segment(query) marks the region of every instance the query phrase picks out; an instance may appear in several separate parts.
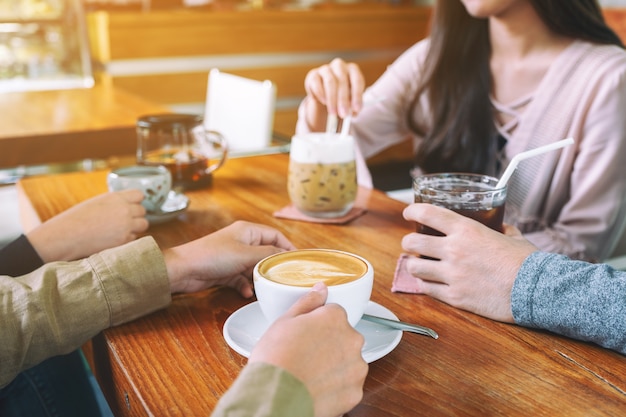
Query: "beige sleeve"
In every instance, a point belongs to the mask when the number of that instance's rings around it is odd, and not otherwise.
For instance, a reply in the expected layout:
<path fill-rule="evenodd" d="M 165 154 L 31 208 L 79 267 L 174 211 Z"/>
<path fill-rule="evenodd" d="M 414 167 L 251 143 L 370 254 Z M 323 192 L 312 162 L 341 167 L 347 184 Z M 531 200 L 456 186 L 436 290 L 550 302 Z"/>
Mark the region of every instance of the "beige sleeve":
<path fill-rule="evenodd" d="M 219 401 L 211 417 L 245 416 L 250 417 L 314 417 L 313 401 L 306 387 L 301 381 L 285 370 L 266 363 L 253 363 L 246 366 L 230 388 Z"/>
<path fill-rule="evenodd" d="M 0 387 L 7 385 L 18 373 L 35 365 L 52 356 L 67 353 L 77 348 L 104 329 L 131 320 L 168 305 L 171 300 L 168 277 L 161 251 L 150 236 L 119 247 L 107 250 L 80 261 L 49 263 L 29 274 L 15 278 L 0 275 L 0 321 L 2 325 L 2 342 L 0 346 Z"/>

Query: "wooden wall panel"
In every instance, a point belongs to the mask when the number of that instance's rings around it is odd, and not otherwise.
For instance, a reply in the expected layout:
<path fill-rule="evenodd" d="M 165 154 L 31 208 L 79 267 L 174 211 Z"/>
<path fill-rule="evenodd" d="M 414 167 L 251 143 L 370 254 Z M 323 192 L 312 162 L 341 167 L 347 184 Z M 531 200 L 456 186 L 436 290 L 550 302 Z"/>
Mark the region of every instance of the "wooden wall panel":
<path fill-rule="evenodd" d="M 290 138 L 295 132 L 295 128 L 297 120 L 297 111 L 292 109 L 277 109 L 275 113 L 274 120 L 274 131 L 282 136 Z"/>
<path fill-rule="evenodd" d="M 341 6 L 303 11 L 267 10 L 249 11 L 176 10 L 92 12 L 88 16 L 91 43 L 100 83 L 109 83 L 153 102 L 169 106 L 193 105 L 202 106 L 205 100 L 208 73 L 212 65 L 225 72 L 257 80 L 270 79 L 276 84 L 278 103 L 274 129 L 279 133 L 291 136 L 295 127 L 297 103 L 304 97 L 304 79 L 307 72 L 337 56 L 359 64 L 368 83 L 375 81 L 392 61 L 406 49 L 425 35 L 431 8 L 401 5 L 395 6 L 387 4 L 363 4 L 352 6 Z M 229 61 L 227 68 L 212 63 Z"/>
<path fill-rule="evenodd" d="M 423 37 L 430 12 L 430 8 L 380 5 L 368 5 L 368 7 L 294 11 L 268 10 L 239 12 L 235 11 L 192 11 L 186 10 L 142 12 L 94 12 L 89 16 L 90 24 L 100 26 L 94 32 L 109 35 L 108 50 L 106 44 L 99 44 L 96 55 L 113 60 L 222 54 L 272 53 L 324 51 L 328 50 L 343 51 L 384 48 L 401 48 Z"/>
<path fill-rule="evenodd" d="M 133 93 L 150 101 L 171 107 L 200 108 L 205 102 L 208 73 L 213 66 L 225 72 L 257 80 L 271 79 L 277 86 L 277 105 L 273 130 L 280 134 L 289 137 L 294 133 L 297 116 L 297 105 L 304 96 L 304 77 L 310 69 L 328 62 L 336 56 L 359 64 L 368 84 L 374 82 L 394 59 L 410 46 L 425 36 L 430 16 L 430 7 L 366 3 L 346 6 L 337 5 L 302 11 L 268 10 L 245 11 L 189 10 L 116 11 L 88 13 L 88 19 L 91 44 L 99 81 Z M 229 62 L 224 66 L 213 64 L 216 62 Z"/>
<path fill-rule="evenodd" d="M 113 84 L 128 91 L 139 95 L 149 100 L 165 104 L 201 102 L 205 100 L 207 90 L 208 72 L 144 75 L 121 77 L 112 77 Z M 304 96 L 304 79 L 307 72 L 317 64 L 295 66 L 230 70 L 225 72 L 257 80 L 271 79 L 277 86 L 277 98 L 296 98 Z M 374 81 L 380 76 L 390 62 L 386 60 L 374 60 L 370 61 L 357 61 L 361 67 L 367 81 Z"/>
<path fill-rule="evenodd" d="M 207 73 L 191 73 L 187 74 L 166 74 L 124 77 L 113 77 L 112 81 L 115 86 L 146 98 L 146 99 L 168 105 L 179 103 L 200 102 L 204 101 L 207 85 Z"/>
<path fill-rule="evenodd" d="M 626 44 L 626 8 L 604 8 L 603 13 L 607 24 L 615 31 L 622 41 L 622 42 Z"/>

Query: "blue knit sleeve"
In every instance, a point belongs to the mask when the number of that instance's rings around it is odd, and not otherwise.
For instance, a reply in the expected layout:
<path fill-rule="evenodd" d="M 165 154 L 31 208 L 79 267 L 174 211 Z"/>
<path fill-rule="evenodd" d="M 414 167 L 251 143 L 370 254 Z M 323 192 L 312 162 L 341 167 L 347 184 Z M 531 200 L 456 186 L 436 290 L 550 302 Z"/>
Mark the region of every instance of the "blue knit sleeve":
<path fill-rule="evenodd" d="M 604 347 L 626 354 L 626 272 L 616 270 L 606 265 L 575 261 L 561 255 L 539 252 L 535 252 L 527 258 L 520 269 L 512 290 L 511 300 L 514 319 L 517 324 L 528 327 L 540 328 L 577 339 L 596 343 Z"/>

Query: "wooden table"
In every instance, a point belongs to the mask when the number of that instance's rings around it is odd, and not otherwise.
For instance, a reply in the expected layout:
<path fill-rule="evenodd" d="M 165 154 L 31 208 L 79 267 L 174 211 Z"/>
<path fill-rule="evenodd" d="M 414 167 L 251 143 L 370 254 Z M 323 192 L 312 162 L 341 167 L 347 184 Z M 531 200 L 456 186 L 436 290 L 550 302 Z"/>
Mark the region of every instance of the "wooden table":
<path fill-rule="evenodd" d="M 66 90 L 17 92 L 0 94 L 0 168 L 9 168 L 26 165 L 73 162 L 88 158 L 92 159 L 105 158 L 113 156 L 134 154 L 136 150 L 135 122 L 138 116 L 151 113 L 170 112 L 165 106 L 153 103 L 121 90 L 102 84 L 88 89 L 74 89 Z"/>
<path fill-rule="evenodd" d="M 274 218 L 272 213 L 288 203 L 285 180 L 288 159 L 285 154 L 231 160 L 217 173 L 211 188 L 187 193 L 191 201 L 188 211 L 170 223 L 151 227 L 149 231 L 163 247 L 179 244 L 218 229 L 240 219 L 269 224 L 281 230 L 299 247 L 328 247 L 350 251 L 367 257 L 376 269 L 372 300 L 388 308 L 402 319 L 434 328 L 441 335 L 438 340 L 406 333 L 395 350 L 370 365 L 363 401 L 348 415 L 355 416 L 614 416 L 623 415 L 626 409 L 626 359 L 615 352 L 548 333 L 495 322 L 448 306 L 426 296 L 392 293 L 390 287 L 402 236 L 415 228 L 400 217 L 404 205 L 375 190 L 369 196 L 367 214 L 346 225 L 321 225 Z M 122 326 L 104 331 L 93 343 L 96 374 L 115 413 L 120 416 L 207 416 L 247 361 L 229 348 L 222 336 L 222 327 L 229 315 L 249 302 L 228 289 L 218 288 L 191 295 L 177 295 L 169 308 Z M 22 179 L 17 186 L 32 224 L 46 219 L 80 201 L 105 191 L 105 171 Z"/>

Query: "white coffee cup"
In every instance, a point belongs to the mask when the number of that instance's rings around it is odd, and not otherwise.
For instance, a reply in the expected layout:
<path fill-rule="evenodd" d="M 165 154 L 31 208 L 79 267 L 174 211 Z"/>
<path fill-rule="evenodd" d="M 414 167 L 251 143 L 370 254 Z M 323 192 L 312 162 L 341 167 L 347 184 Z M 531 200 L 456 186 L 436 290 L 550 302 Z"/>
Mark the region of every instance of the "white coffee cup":
<path fill-rule="evenodd" d="M 107 176 L 107 184 L 110 191 L 119 191 L 127 189 L 138 189 L 142 191 L 144 195 L 142 204 L 149 213 L 158 213 L 166 200 L 171 189 L 172 180 L 169 170 L 163 166 L 145 166 L 137 165 L 120 168 L 112 171 Z"/>
<path fill-rule="evenodd" d="M 295 135 L 291 140 L 288 179 L 288 191 L 291 202 L 299 211 L 308 216 L 326 218 L 340 217 L 348 213 L 353 206 L 356 198 L 357 188 L 355 153 L 355 142 L 353 137 L 349 135 L 322 133 L 308 133 Z"/>
<path fill-rule="evenodd" d="M 327 303 L 337 303 L 346 310 L 349 323 L 354 327 L 359 322 L 370 300 L 373 285 L 374 271 L 372 266 L 366 259 L 351 253 L 329 249 L 302 249 L 274 254 L 258 262 L 253 271 L 254 288 L 262 312 L 270 324 L 287 311 L 300 297 L 309 292 L 314 284 L 319 281 L 324 281 L 329 289 Z"/>

